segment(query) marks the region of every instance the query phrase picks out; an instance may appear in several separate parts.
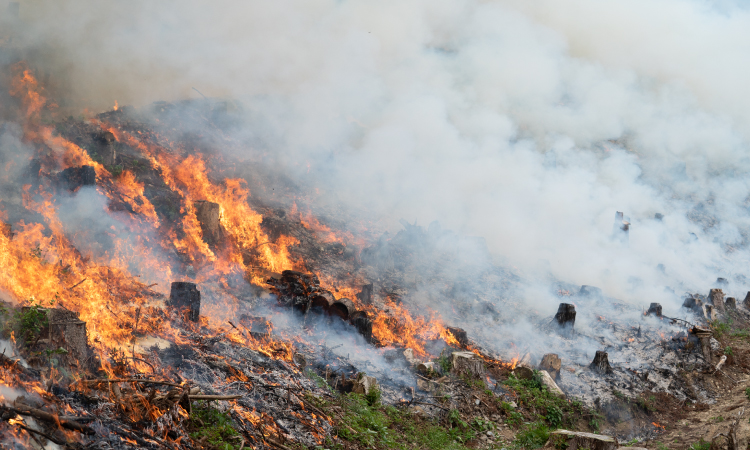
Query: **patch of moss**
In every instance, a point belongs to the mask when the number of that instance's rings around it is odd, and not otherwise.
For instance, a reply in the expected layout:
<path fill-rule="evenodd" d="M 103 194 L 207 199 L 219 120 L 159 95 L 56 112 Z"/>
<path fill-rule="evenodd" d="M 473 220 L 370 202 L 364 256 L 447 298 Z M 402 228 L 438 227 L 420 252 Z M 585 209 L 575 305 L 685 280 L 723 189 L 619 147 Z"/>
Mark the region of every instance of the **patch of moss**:
<path fill-rule="evenodd" d="M 197 441 L 202 442 L 205 447 L 216 450 L 232 450 L 239 449 L 239 442 L 242 440 L 240 434 L 235 430 L 233 421 L 228 414 L 219 411 L 204 402 L 194 402 L 188 423 L 188 428 L 190 437 Z"/>

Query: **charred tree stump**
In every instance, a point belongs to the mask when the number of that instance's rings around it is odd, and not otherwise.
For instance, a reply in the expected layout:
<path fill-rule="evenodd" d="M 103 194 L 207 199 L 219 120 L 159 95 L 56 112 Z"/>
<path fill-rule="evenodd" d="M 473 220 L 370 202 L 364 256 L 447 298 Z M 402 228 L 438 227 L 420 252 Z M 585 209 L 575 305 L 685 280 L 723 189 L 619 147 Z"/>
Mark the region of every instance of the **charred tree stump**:
<path fill-rule="evenodd" d="M 539 369 L 547 371 L 553 379 L 559 379 L 560 375 L 561 365 L 561 358 L 556 354 L 545 354 L 542 359 L 539 365 Z"/>
<path fill-rule="evenodd" d="M 96 185 L 96 173 L 93 166 L 84 165 L 79 167 L 71 167 L 64 170 L 58 174 L 58 181 L 69 190 L 74 191 L 83 186 L 92 186 Z"/>
<path fill-rule="evenodd" d="M 734 297 L 727 297 L 725 302 L 725 306 L 727 310 L 736 310 L 737 308 L 736 298 Z"/>
<path fill-rule="evenodd" d="M 360 293 L 356 294 L 357 299 L 364 305 L 368 305 L 372 304 L 373 288 L 373 283 L 362 286 Z"/>
<path fill-rule="evenodd" d="M 576 315 L 575 305 L 567 303 L 560 303 L 559 306 L 558 311 L 555 316 L 555 319 L 558 324 L 564 331 L 569 333 L 573 331 Z"/>
<path fill-rule="evenodd" d="M 658 303 L 651 303 L 647 312 L 646 315 L 654 315 L 658 317 L 662 317 L 662 306 Z"/>
<path fill-rule="evenodd" d="M 12 231 L 12 225 L 8 223 L 0 222 L 0 234 L 4 235 L 6 237 L 11 241 L 14 235 Z"/>
<path fill-rule="evenodd" d="M 746 307 L 744 308 L 750 309 L 750 290 L 746 295 L 745 299 L 743 301 L 743 305 Z"/>
<path fill-rule="evenodd" d="M 709 301 L 713 306 L 717 313 L 721 313 L 725 312 L 724 297 L 724 293 L 722 289 L 711 289 L 708 298 Z"/>
<path fill-rule="evenodd" d="M 373 342 L 372 327 L 372 322 L 367 312 L 363 311 L 355 311 L 350 317 L 350 321 L 355 328 L 359 334 L 363 336 L 366 342 L 371 343 Z"/>
<path fill-rule="evenodd" d="M 204 242 L 210 246 L 217 246 L 222 240 L 224 235 L 222 226 L 220 222 L 221 214 L 220 205 L 216 203 L 201 200 L 194 203 L 196 211 L 196 216 L 200 224 Z"/>
<path fill-rule="evenodd" d="M 116 142 L 116 138 L 113 133 L 106 131 L 101 131 L 100 133 L 92 135 L 93 140 L 97 145 L 96 149 L 94 150 L 100 162 L 105 165 L 114 165 L 117 160 L 117 156 L 115 144 Z"/>
<path fill-rule="evenodd" d="M 467 347 L 470 343 L 468 336 L 466 331 L 460 328 L 456 327 L 446 327 L 446 328 L 456 340 L 461 347 Z"/>
<path fill-rule="evenodd" d="M 200 292 L 197 288 L 196 284 L 189 282 L 173 282 L 171 285 L 171 289 L 170 296 L 167 302 L 167 306 L 175 308 L 181 311 L 186 310 L 188 319 L 194 322 L 199 321 L 200 309 Z"/>
<path fill-rule="evenodd" d="M 589 366 L 589 368 L 600 374 L 609 374 L 614 373 L 609 363 L 608 358 L 608 353 L 603 351 L 596 351 L 594 359 Z"/>

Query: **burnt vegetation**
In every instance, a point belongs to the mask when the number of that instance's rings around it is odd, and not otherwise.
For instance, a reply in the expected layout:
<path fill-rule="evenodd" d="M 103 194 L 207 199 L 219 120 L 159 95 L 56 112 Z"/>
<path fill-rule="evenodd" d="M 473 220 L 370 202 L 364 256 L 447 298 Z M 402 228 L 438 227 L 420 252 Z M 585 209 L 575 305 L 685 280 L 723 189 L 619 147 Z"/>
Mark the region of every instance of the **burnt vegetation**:
<path fill-rule="evenodd" d="M 587 437 L 559 431 L 606 433 L 624 442 L 659 442 L 688 417 L 705 410 L 750 371 L 747 299 L 739 305 L 716 287 L 706 297 L 689 293 L 681 314 L 688 319 L 668 318 L 658 302 L 641 311 L 605 296 L 601 289 L 554 281 L 560 302 L 557 310 L 530 312 L 519 288 L 523 280 L 513 270 L 494 264 L 483 240 L 445 230 L 436 222 L 424 227 L 403 221 L 399 233 L 376 236 L 344 230 L 345 219 L 320 221 L 309 211 L 300 210 L 295 200 L 303 187 L 283 182 L 288 197 L 273 202 L 249 194 L 267 189 L 267 174 L 243 173 L 245 165 L 213 150 L 220 144 L 241 146 L 223 133 L 237 124 L 226 101 L 212 99 L 175 103 L 158 102 L 141 110 L 122 108 L 89 118 L 57 118 L 36 102 L 43 93 L 26 65 L 7 68 L 20 80 L 13 96 L 15 107 L 28 112 L 19 141 L 36 146 L 26 172 L 32 183 L 4 212 L 13 222 L 2 226 L 2 254 L 11 262 L 2 286 L 16 301 L 2 304 L 2 337 L 10 343 L 0 358 L 4 391 L 0 411 L 3 441 L 42 449 L 50 441 L 67 448 L 306 449 L 442 449 L 566 447 Z M 96 192 L 107 204 L 92 235 L 79 236 L 86 228 L 49 205 L 57 202 L 78 207 Z M 534 343 L 492 342 L 503 328 L 517 325 L 525 315 L 538 336 Z M 615 231 L 619 240 L 628 241 L 629 219 L 617 212 Z M 136 255 L 123 261 L 105 260 L 123 248 Z M 682 448 L 704 448 L 706 441 L 680 441 Z M 610 320 L 595 313 L 600 307 L 623 317 Z M 715 414 L 712 424 L 734 423 Z M 617 445 L 617 439 L 607 437 L 602 445 Z M 19 296 L 34 291 L 45 297 Z"/>

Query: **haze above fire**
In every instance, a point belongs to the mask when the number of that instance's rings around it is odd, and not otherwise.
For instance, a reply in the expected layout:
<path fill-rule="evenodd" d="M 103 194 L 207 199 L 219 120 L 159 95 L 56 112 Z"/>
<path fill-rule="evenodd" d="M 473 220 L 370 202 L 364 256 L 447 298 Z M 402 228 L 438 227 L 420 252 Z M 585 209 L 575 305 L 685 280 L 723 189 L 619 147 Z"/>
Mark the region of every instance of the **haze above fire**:
<path fill-rule="evenodd" d="M 445 227 L 485 237 L 494 255 L 532 276 L 548 271 L 565 281 L 601 286 L 607 294 L 633 300 L 663 298 L 663 286 L 703 291 L 719 276 L 730 278 L 732 292 L 748 289 L 735 278 L 747 265 L 748 195 L 749 84 L 748 12 L 725 2 L 719 8 L 704 2 L 679 0 L 620 2 L 582 0 L 559 2 L 473 2 L 467 1 L 377 2 L 330 1 L 268 2 L 23 2 L 20 14 L 28 26 L 21 44 L 36 50 L 30 62 L 48 68 L 71 104 L 104 110 L 115 103 L 141 105 L 198 96 L 193 87 L 210 97 L 238 98 L 245 114 L 236 136 L 249 143 L 246 151 L 273 154 L 271 169 L 286 174 L 306 189 L 319 188 L 318 205 L 342 203 L 395 230 L 401 218 L 424 225 L 438 219 Z M 629 249 L 610 242 L 612 220 L 617 209 L 632 218 Z"/>

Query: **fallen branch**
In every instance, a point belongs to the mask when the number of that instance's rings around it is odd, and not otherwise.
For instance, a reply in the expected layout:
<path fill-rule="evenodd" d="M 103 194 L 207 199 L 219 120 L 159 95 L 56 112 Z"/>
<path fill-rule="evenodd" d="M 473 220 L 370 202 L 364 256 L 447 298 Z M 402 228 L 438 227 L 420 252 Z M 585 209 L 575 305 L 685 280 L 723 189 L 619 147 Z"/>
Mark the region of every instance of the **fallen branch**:
<path fill-rule="evenodd" d="M 46 433 L 39 431 L 33 429 L 26 426 L 21 423 L 15 423 L 15 425 L 28 432 L 37 434 L 58 445 L 64 446 L 68 447 L 68 442 L 62 440 L 54 437 Z"/>
<path fill-rule="evenodd" d="M 95 431 L 89 427 L 81 424 L 72 420 L 63 420 L 57 415 L 46 412 L 29 406 L 23 403 L 16 401 L 14 403 L 14 407 L 9 407 L 9 409 L 17 414 L 30 416 L 40 420 L 57 424 L 65 428 L 83 433 L 84 434 L 91 435 L 95 434 Z"/>
<path fill-rule="evenodd" d="M 171 386 L 176 387 L 183 387 L 182 385 L 171 382 L 153 380 L 143 379 L 81 379 L 72 384 L 79 383 L 109 383 L 132 382 L 136 382 L 150 384 L 154 384 Z"/>
<path fill-rule="evenodd" d="M 242 397 L 242 395 L 206 395 L 201 394 L 197 395 L 188 395 L 189 400 L 228 400 L 237 399 Z"/>
<path fill-rule="evenodd" d="M 87 278 L 84 278 L 84 279 L 72 286 L 67 289 L 71 290 L 78 286 L 87 280 Z"/>

